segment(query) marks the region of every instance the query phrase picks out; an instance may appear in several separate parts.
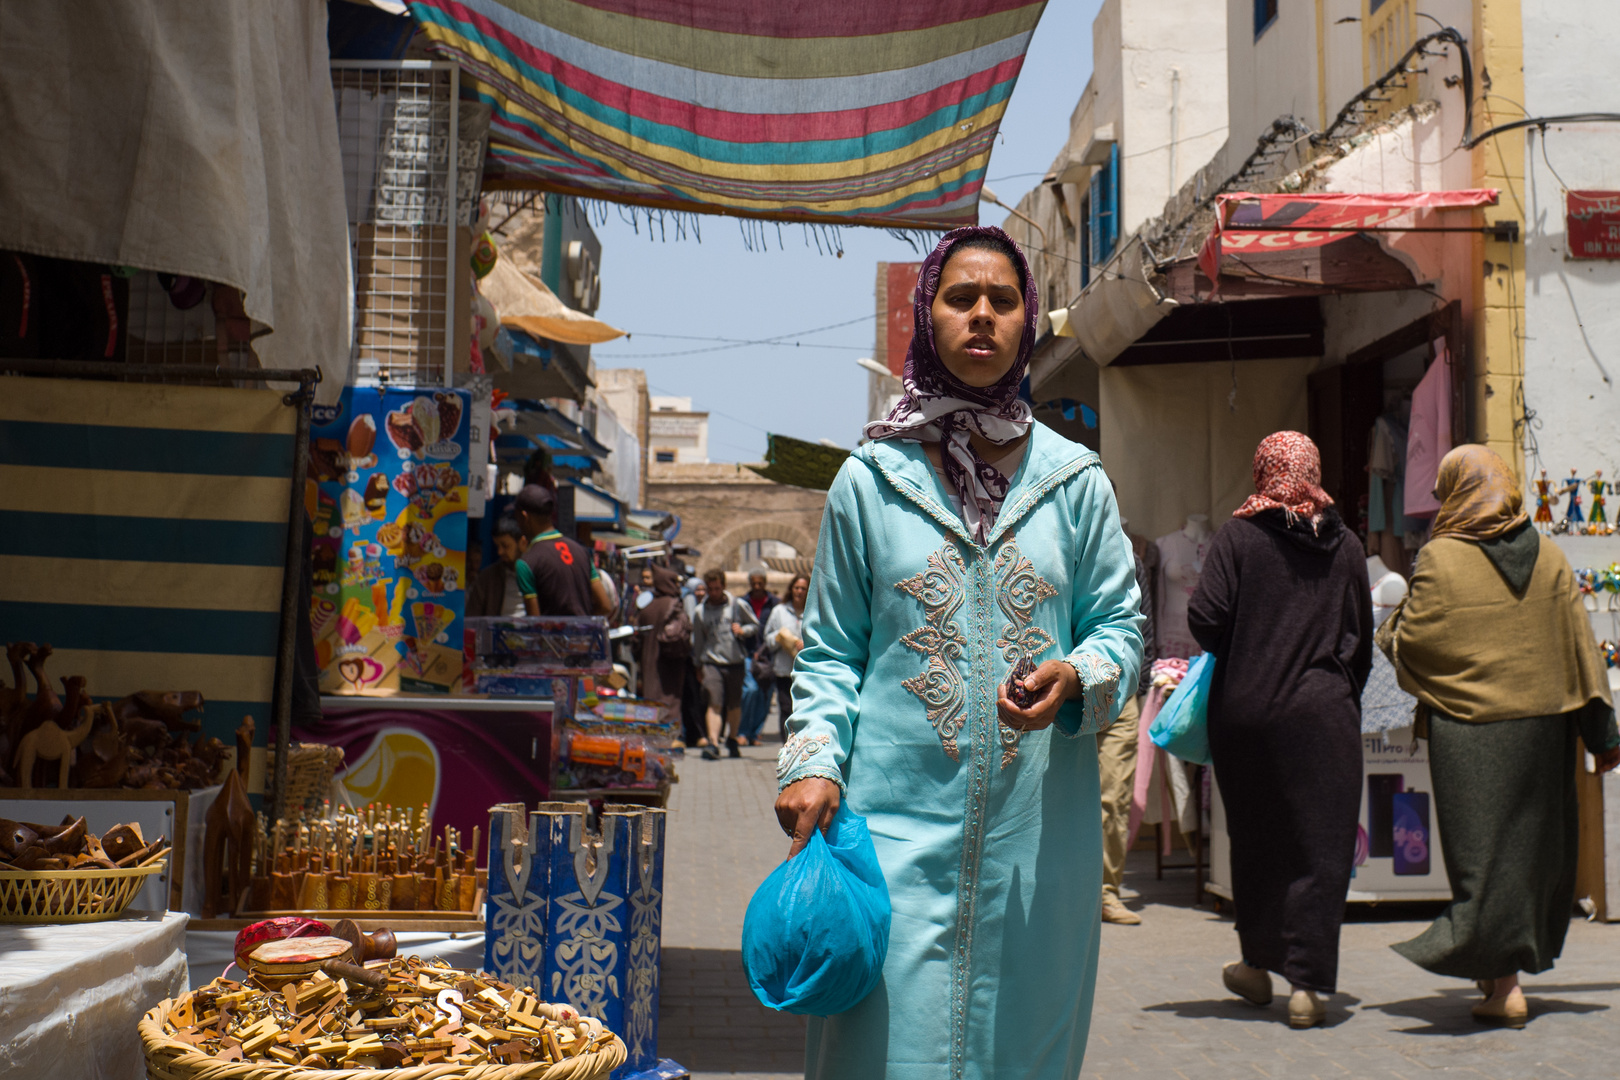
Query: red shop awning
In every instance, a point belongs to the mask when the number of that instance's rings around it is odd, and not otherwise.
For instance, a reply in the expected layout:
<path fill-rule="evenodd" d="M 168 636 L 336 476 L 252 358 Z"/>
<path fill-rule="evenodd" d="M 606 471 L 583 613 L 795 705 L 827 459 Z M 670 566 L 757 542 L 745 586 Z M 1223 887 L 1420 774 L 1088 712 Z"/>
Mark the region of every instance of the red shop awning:
<path fill-rule="evenodd" d="M 1339 193 L 1283 194 L 1228 193 L 1216 197 L 1216 226 L 1199 254 L 1198 265 L 1218 290 L 1220 259 L 1226 251 L 1277 251 L 1317 247 L 1366 231 L 1412 231 L 1416 227 L 1391 224 L 1401 218 L 1421 210 L 1469 209 L 1498 204 L 1497 189 L 1469 189 L 1450 191 L 1345 194 Z"/>

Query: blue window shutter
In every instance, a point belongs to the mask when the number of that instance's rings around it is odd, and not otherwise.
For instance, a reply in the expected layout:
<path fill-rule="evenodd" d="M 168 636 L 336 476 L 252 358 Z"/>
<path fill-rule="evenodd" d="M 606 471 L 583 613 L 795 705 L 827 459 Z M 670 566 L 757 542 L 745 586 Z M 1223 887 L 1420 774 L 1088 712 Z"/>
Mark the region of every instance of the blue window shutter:
<path fill-rule="evenodd" d="M 1104 226 L 1106 233 L 1105 257 L 1112 255 L 1117 245 L 1119 234 L 1119 150 L 1116 142 L 1110 149 L 1110 155 L 1107 170 L 1107 216 Z"/>
<path fill-rule="evenodd" d="M 1098 169 L 1091 174 L 1090 183 L 1087 222 L 1088 228 L 1088 267 L 1098 265 L 1102 260 L 1101 248 L 1102 242 L 1102 214 L 1104 207 L 1104 196 L 1103 189 L 1105 182 L 1104 170 Z"/>

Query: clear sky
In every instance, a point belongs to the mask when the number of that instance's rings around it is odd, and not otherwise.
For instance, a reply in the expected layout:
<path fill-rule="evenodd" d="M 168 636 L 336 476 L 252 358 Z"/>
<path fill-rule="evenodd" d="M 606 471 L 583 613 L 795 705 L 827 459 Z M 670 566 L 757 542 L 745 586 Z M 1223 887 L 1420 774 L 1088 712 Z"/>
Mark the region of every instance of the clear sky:
<path fill-rule="evenodd" d="M 826 438 L 853 449 L 865 420 L 867 375 L 854 361 L 873 352 L 875 262 L 919 260 L 913 248 L 877 229 L 842 229 L 843 258 L 819 253 L 797 226 L 782 225 L 779 249 L 774 225 L 768 225 L 770 251 L 747 251 L 736 220 L 714 216 L 701 219 L 702 240 L 649 240 L 644 218 L 640 236 L 611 209 L 608 224 L 595 226 L 602 243 L 602 299 L 597 316 L 634 336 L 594 348 L 597 367 L 644 367 L 653 393 L 692 397 L 695 408 L 711 411 L 709 459 L 722 462 L 762 460 L 767 430 L 809 440 Z M 1068 119 L 1091 70 L 1091 25 L 1102 0 L 1050 0 L 1033 38 L 990 161 L 987 179 L 999 198 L 1012 205 L 1041 178 L 1067 138 Z M 799 346 L 746 345 L 719 349 L 713 338 L 756 340 L 793 335 Z M 981 222 L 998 224 L 1007 216 L 999 208 L 981 203 Z M 801 332 L 842 323 L 851 324 L 807 336 Z"/>

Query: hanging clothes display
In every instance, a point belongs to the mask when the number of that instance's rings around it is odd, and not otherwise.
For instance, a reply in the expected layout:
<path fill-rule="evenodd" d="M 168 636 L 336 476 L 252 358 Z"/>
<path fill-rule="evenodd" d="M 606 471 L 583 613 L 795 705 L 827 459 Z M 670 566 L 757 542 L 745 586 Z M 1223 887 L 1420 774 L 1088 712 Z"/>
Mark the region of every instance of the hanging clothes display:
<path fill-rule="evenodd" d="M 1199 829 L 1199 809 L 1188 774 L 1189 766 L 1152 742 L 1150 731 L 1154 719 L 1189 670 L 1187 661 L 1176 658 L 1155 660 L 1143 681 L 1148 684 L 1139 722 L 1137 762 L 1126 850 L 1133 847 L 1141 826 L 1173 822 L 1185 837 Z M 1163 829 L 1159 835 L 1160 851 L 1167 856 L 1171 850 L 1172 833 Z"/>
<path fill-rule="evenodd" d="M 1444 339 L 1436 339 L 1433 344 L 1435 357 L 1413 394 L 1405 463 L 1407 480 L 1404 496 L 1404 511 L 1409 516 L 1432 517 L 1440 506 L 1433 493 L 1440 461 L 1452 446 L 1451 386 L 1449 357 Z"/>

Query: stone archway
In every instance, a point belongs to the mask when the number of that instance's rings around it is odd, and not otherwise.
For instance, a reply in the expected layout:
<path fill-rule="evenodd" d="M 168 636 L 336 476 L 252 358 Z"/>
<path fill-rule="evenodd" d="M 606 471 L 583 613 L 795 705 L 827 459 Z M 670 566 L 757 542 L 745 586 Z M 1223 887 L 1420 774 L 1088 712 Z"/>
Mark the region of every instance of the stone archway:
<path fill-rule="evenodd" d="M 775 540 L 790 545 L 803 557 L 814 558 L 817 538 L 806 530 L 787 522 L 756 521 L 737 525 L 720 534 L 706 550 L 703 559 L 703 569 L 717 564 L 723 570 L 734 571 L 743 569 L 739 564 L 739 549 L 747 542 L 757 540 Z"/>
<path fill-rule="evenodd" d="M 738 570 L 739 547 L 751 540 L 776 540 L 794 547 L 802 557 L 813 557 L 826 499 L 824 492 L 782 485 L 765 479 L 743 465 L 712 463 L 652 463 L 649 467 L 647 505 L 674 512 L 683 523 L 677 541 L 703 552 L 692 560 L 696 569 Z"/>

